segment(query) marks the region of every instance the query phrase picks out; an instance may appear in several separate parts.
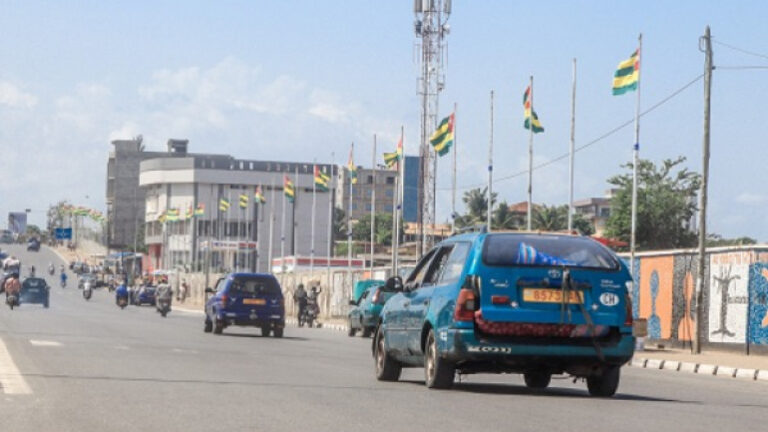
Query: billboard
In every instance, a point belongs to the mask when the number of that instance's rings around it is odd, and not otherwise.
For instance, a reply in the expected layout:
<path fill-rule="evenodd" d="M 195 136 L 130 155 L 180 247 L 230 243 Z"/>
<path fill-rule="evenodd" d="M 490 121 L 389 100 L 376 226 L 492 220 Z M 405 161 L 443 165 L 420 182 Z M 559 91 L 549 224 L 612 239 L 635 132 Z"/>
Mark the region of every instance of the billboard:
<path fill-rule="evenodd" d="M 9 212 L 8 217 L 8 229 L 15 234 L 23 234 L 26 232 L 27 224 L 27 214 L 24 212 Z"/>

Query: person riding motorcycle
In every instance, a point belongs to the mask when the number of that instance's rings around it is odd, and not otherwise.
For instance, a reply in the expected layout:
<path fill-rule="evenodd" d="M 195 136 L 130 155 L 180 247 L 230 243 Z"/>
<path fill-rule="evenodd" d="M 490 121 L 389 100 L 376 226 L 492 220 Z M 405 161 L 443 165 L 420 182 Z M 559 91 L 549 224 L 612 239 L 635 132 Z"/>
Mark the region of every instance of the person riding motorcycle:
<path fill-rule="evenodd" d="M 20 262 L 16 257 L 12 255 L 4 260 L 3 263 L 3 270 L 7 272 L 13 272 L 15 269 L 17 272 L 20 267 Z"/>
<path fill-rule="evenodd" d="M 4 283 L 4 289 L 7 298 L 10 295 L 15 295 L 18 297 L 21 287 L 19 280 L 19 275 L 16 273 L 11 273 Z"/>
<path fill-rule="evenodd" d="M 55 267 L 53 263 L 49 263 L 48 270 L 49 274 L 52 275 L 53 275 L 55 271 Z"/>
<path fill-rule="evenodd" d="M 67 278 L 67 276 L 65 272 L 61 272 L 60 277 L 60 282 L 62 287 L 66 286 Z"/>
<path fill-rule="evenodd" d="M 30 277 L 34 278 L 35 276 L 35 272 L 36 270 L 34 265 L 33 264 L 30 268 Z"/>
<path fill-rule="evenodd" d="M 304 290 L 304 285 L 300 283 L 295 291 L 293 295 L 295 301 L 298 305 L 298 312 L 296 316 L 301 317 L 307 305 L 307 293 L 305 289 Z"/>
<path fill-rule="evenodd" d="M 115 290 L 115 298 L 116 304 L 120 305 L 119 304 L 119 301 L 122 297 L 127 299 L 128 295 L 128 289 L 125 283 L 121 282 L 117 287 Z"/>
<path fill-rule="evenodd" d="M 161 277 L 158 285 L 156 291 L 156 302 L 158 302 L 162 299 L 163 300 L 167 300 L 170 306 L 171 301 L 173 297 L 173 291 L 170 285 L 169 285 L 166 277 Z"/>

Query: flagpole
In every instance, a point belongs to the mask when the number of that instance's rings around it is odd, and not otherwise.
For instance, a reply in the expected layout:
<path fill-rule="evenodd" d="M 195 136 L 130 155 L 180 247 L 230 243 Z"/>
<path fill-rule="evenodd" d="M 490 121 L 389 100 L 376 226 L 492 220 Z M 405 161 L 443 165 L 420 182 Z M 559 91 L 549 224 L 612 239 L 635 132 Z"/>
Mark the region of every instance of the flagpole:
<path fill-rule="evenodd" d="M 371 215 L 370 222 L 371 220 L 370 239 L 370 278 L 373 279 L 374 256 L 375 240 L 375 203 L 376 181 L 376 144 L 377 146 L 376 137 L 374 133 L 373 138 L 372 167 L 371 208 Z"/>
<path fill-rule="evenodd" d="M 572 90 L 571 113 L 570 149 L 569 166 L 569 204 L 567 228 L 570 233 L 573 228 L 574 198 L 574 167 L 575 145 L 575 120 L 576 98 L 576 86 L 577 72 L 576 65 L 577 61 L 575 57 L 573 60 L 572 79 Z"/>
<path fill-rule="evenodd" d="M 236 271 L 239 271 L 240 265 L 240 259 L 241 255 L 240 251 L 241 227 L 241 221 L 243 214 L 244 209 L 240 206 L 240 196 L 242 193 L 238 195 L 238 204 L 237 209 L 238 207 L 237 221 L 236 240 L 235 257 L 234 255 L 235 261 L 235 267 Z"/>
<path fill-rule="evenodd" d="M 401 126 L 401 134 L 399 143 L 401 144 L 402 152 L 400 159 L 398 161 L 398 170 L 395 195 L 395 215 L 393 223 L 396 225 L 394 230 L 395 236 L 392 242 L 393 246 L 393 276 L 397 276 L 399 272 L 399 251 L 400 229 L 400 222 L 402 218 L 402 202 L 404 193 L 403 186 L 403 175 L 405 167 L 404 133 L 404 126 Z"/>
<path fill-rule="evenodd" d="M 227 239 L 227 244 L 229 244 L 229 242 L 232 236 L 232 228 L 230 224 L 230 220 L 228 212 L 229 208 L 231 208 L 232 204 L 231 194 L 232 190 L 231 185 L 229 185 L 228 190 L 228 198 L 229 206 L 226 213 L 225 214 L 227 221 L 226 225 L 225 236 Z"/>
<path fill-rule="evenodd" d="M 352 258 L 352 249 L 351 245 L 352 239 L 351 220 L 352 204 L 352 195 L 353 185 L 350 167 L 348 167 L 349 175 L 349 188 L 348 201 L 347 224 L 347 253 L 348 257 L 347 278 L 350 288 L 350 293 L 352 288 L 351 268 Z M 350 163 L 354 165 L 354 143 L 352 143 L 350 154 Z"/>
<path fill-rule="evenodd" d="M 299 178 L 299 168 L 297 163 L 295 166 L 295 180 L 293 186 L 293 191 L 294 193 L 292 205 L 292 254 L 294 258 L 294 269 L 293 273 L 295 276 L 296 269 L 298 262 L 297 258 L 298 254 L 297 245 L 297 231 L 298 231 L 296 222 L 295 218 L 296 214 L 296 208 L 298 200 Z"/>
<path fill-rule="evenodd" d="M 330 174 L 331 178 L 328 198 L 329 202 L 328 237 L 328 252 L 326 261 L 327 283 L 330 290 L 331 284 L 331 259 L 333 255 L 333 249 L 334 245 L 333 232 L 334 219 L 333 215 L 334 211 L 334 199 L 336 177 L 334 173 L 335 161 L 335 155 L 332 151 L 331 156 Z"/>
<path fill-rule="evenodd" d="M 457 162 L 457 151 L 456 124 L 455 117 L 457 109 L 457 103 L 454 103 L 453 118 L 453 150 L 452 183 L 452 195 L 451 218 L 452 223 L 451 226 L 451 231 L 455 233 L 456 203 L 456 184 Z"/>
<path fill-rule="evenodd" d="M 311 229 L 311 237 L 310 270 L 310 281 L 313 277 L 314 266 L 315 250 L 315 236 L 316 194 L 316 174 L 318 174 L 318 168 L 315 160 L 313 160 L 313 179 L 312 186 L 313 184 L 312 192 Z"/>
<path fill-rule="evenodd" d="M 631 217 L 631 230 L 630 253 L 630 270 L 633 280 L 633 288 L 637 279 L 635 273 L 636 230 L 637 220 L 637 168 L 639 157 L 639 140 L 640 126 L 639 122 L 640 112 L 640 79 L 638 70 L 638 76 L 636 92 L 635 129 L 635 137 L 633 147 L 633 177 L 632 194 Z M 642 32 L 638 37 L 638 54 L 637 61 L 638 65 L 642 65 L 641 61 L 642 51 Z"/>
<path fill-rule="evenodd" d="M 285 182 L 285 175 L 284 173 L 283 186 L 283 192 L 281 218 L 281 282 L 282 282 L 286 270 L 285 261 L 285 221 L 286 205 Z"/>
<path fill-rule="evenodd" d="M 533 145 L 534 125 L 535 113 L 534 115 L 533 82 L 533 76 L 530 76 L 529 93 L 530 110 L 529 125 L 528 169 L 528 188 L 527 192 L 528 194 L 527 217 L 527 230 L 532 231 L 532 178 L 533 164 L 532 160 L 533 156 Z"/>
<path fill-rule="evenodd" d="M 274 175 L 271 175 L 271 187 L 269 207 L 270 207 L 269 224 L 268 251 L 267 250 L 268 262 L 268 268 L 267 266 L 268 273 L 273 273 L 272 260 L 273 262 L 273 248 L 274 226 L 275 218 L 274 214 L 275 200 L 275 186 Z"/>
<path fill-rule="evenodd" d="M 491 215 L 492 217 L 492 185 L 493 179 L 492 175 L 493 163 L 493 144 L 494 134 L 493 130 L 494 122 L 494 91 L 491 89 L 490 96 L 490 128 L 489 151 L 488 180 L 487 216 L 486 227 L 488 232 L 491 232 L 492 226 Z"/>
<path fill-rule="evenodd" d="M 254 219 L 249 229 L 248 238 L 248 256 L 249 268 L 252 261 L 250 255 L 251 255 L 250 242 L 254 241 L 254 254 L 255 262 L 253 267 L 256 272 L 259 272 L 260 268 L 259 263 L 258 242 L 259 226 L 259 219 L 261 203 L 260 200 L 256 200 L 254 195 L 254 202 L 255 206 L 254 213 Z M 261 189 L 261 185 L 257 186 L 261 196 L 263 196 L 263 192 Z"/>

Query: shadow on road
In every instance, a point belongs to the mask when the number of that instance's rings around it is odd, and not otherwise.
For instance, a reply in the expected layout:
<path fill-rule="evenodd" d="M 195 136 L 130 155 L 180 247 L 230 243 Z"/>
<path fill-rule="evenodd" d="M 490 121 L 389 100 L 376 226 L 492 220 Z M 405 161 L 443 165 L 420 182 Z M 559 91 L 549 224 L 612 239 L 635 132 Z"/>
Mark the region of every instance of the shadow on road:
<path fill-rule="evenodd" d="M 255 333 L 223 333 L 217 336 L 231 337 L 250 338 L 259 338 L 280 340 L 303 341 L 307 341 L 308 339 L 303 337 L 289 336 L 284 336 L 281 338 L 276 338 L 272 336 L 263 336 L 259 334 Z"/>

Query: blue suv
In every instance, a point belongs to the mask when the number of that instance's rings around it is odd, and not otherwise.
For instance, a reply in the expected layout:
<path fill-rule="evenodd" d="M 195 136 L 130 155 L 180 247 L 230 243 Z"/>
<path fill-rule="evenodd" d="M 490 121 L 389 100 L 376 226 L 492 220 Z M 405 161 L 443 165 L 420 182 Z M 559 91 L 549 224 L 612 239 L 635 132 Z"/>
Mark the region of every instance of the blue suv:
<path fill-rule="evenodd" d="M 216 334 L 221 334 L 224 328 L 231 325 L 241 326 L 260 327 L 262 336 L 273 335 L 278 338 L 282 337 L 285 325 L 285 317 L 284 298 L 279 283 L 273 275 L 256 273 L 233 273 L 218 280 L 215 289 L 206 288 L 205 292 L 213 295 L 206 301 L 204 331 Z"/>
<path fill-rule="evenodd" d="M 388 288 L 400 291 L 384 305 L 372 345 L 377 380 L 396 382 L 403 367 L 423 367 L 427 388 L 450 388 L 456 373 L 522 373 L 527 387 L 546 388 L 552 375 L 565 373 L 586 379 L 589 392 L 592 396 L 611 397 L 619 385 L 620 367 L 632 357 L 634 350 L 631 307 L 628 291 L 631 281 L 628 269 L 613 252 L 590 238 L 563 234 L 508 232 L 462 234 L 446 240 L 424 255 L 404 284 L 398 276 L 387 281 Z"/>

